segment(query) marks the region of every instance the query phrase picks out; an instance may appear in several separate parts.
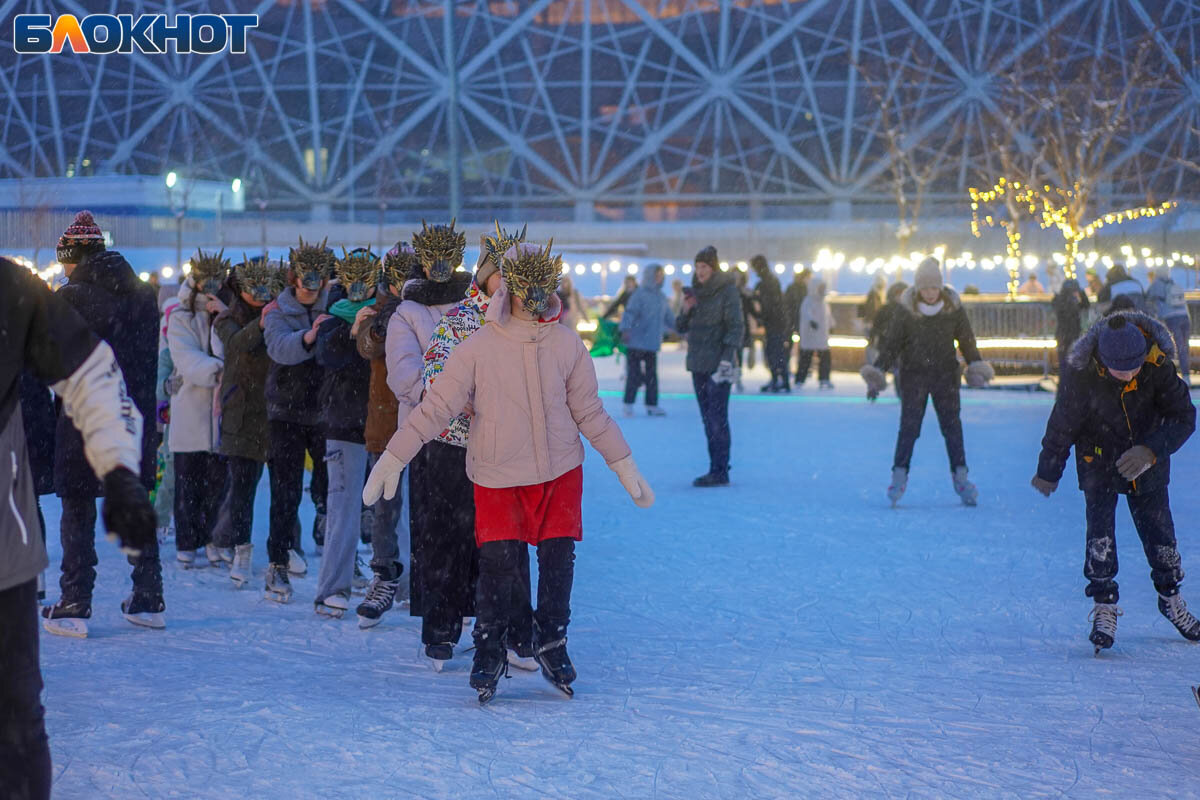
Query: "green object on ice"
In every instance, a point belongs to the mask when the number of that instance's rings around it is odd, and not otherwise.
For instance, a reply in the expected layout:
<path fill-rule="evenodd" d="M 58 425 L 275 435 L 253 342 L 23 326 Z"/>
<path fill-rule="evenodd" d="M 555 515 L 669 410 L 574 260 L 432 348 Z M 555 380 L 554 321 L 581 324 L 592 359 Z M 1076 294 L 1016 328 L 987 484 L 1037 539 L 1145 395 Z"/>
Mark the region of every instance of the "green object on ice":
<path fill-rule="evenodd" d="M 598 325 L 590 352 L 591 356 L 595 358 L 610 356 L 617 352 L 625 353 L 625 349 L 620 341 L 618 324 L 612 321 L 600 319 Z"/>

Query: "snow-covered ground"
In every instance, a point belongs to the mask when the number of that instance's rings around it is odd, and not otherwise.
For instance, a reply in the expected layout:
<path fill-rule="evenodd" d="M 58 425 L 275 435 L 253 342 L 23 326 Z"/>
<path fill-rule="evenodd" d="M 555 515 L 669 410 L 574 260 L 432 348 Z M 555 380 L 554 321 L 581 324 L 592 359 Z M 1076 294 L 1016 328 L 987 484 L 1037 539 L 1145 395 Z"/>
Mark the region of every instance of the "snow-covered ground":
<path fill-rule="evenodd" d="M 1200 796 L 1200 759 L 1194 738 L 1200 714 L 1187 686 L 1200 680 L 1200 650 L 1182 640 L 1156 610 L 1147 567 L 1127 514 L 1119 522 L 1123 616 L 1114 649 L 1095 659 L 1087 639 L 1089 602 L 1083 595 L 1083 504 L 1070 475 L 1057 495 L 1045 501 L 1028 486 L 1052 397 L 1008 391 L 970 392 L 963 397 L 968 456 L 981 493 L 979 508 L 963 508 L 954 496 L 932 408 L 916 453 L 909 493 L 896 511 L 884 499 L 898 414 L 894 398 L 867 405 L 858 376 L 835 374 L 838 390 L 781 397 L 739 396 L 731 404 L 734 445 L 733 487 L 698 491 L 689 482 L 708 467 L 700 423 L 680 352 L 664 355 L 665 419 L 618 418 L 659 501 L 649 512 L 636 509 L 601 460 L 590 452 L 569 644 L 580 675 L 574 700 L 564 698 L 536 674 L 516 673 L 483 710 L 467 683 L 469 653 L 435 675 L 419 656 L 419 621 L 393 611 L 376 630 L 313 615 L 314 576 L 297 580 L 295 603 L 284 608 L 261 599 L 268 499 L 264 480 L 257 506 L 254 588 L 235 592 L 222 572 L 181 573 L 166 550 L 167 630 L 132 628 L 118 613 L 129 579 L 123 558 L 104 540 L 90 640 L 42 636 L 45 695 L 58 798 L 596 797 L 601 798 Z M 1200 496 L 1186 490 L 1200 477 L 1197 448 L 1190 443 L 1175 462 L 1174 503 L 1185 567 L 1200 570 Z M 610 413 L 620 415 L 619 372 L 610 359 L 598 363 Z M 59 510 L 52 500 L 46 514 L 54 540 Z M 1200 583 L 1188 582 L 1183 591 L 1200 607 Z M 745 383 L 753 391 L 767 378 L 760 368 Z"/>

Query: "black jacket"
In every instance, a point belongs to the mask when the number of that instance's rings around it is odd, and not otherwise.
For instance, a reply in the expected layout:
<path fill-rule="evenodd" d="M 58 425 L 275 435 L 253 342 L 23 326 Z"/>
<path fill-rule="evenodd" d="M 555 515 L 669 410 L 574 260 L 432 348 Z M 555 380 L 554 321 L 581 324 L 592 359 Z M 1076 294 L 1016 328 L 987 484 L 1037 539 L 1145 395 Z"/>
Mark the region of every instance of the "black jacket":
<path fill-rule="evenodd" d="M 789 334 L 783 295 L 778 279 L 769 270 L 758 273 L 759 281 L 753 293 L 754 299 L 757 306 L 757 316 L 768 336 Z"/>
<path fill-rule="evenodd" d="M 959 367 L 956 351 L 956 340 L 968 365 L 981 360 L 972 328 L 957 293 L 947 287 L 942 290 L 942 310 L 931 316 L 924 316 L 917 308 L 918 294 L 914 288 L 907 289 L 902 296 L 880 340 L 880 353 L 874 365 L 887 373 L 899 362 L 901 372 L 932 373 L 958 371 Z M 877 317 L 876 328 L 881 326 Z M 886 308 L 880 312 L 881 316 L 886 312 Z"/>
<path fill-rule="evenodd" d="M 143 483 L 149 491 L 155 484 L 158 433 L 154 424 L 159 332 L 159 314 L 155 290 L 139 279 L 123 256 L 115 251 L 104 251 L 90 257 L 75 268 L 67 284 L 57 293 L 80 314 L 97 337 L 109 343 L 124 376 L 127 391 L 144 420 L 143 429 L 141 474 Z M 65 413 L 59 415 L 56 436 L 54 490 L 60 496 L 100 496 L 101 486 L 85 457 L 81 435 Z"/>
<path fill-rule="evenodd" d="M 350 337 L 350 324 L 339 318 L 335 317 L 324 322 L 318 329 L 315 351 L 315 361 L 325 371 L 319 395 L 320 410 L 320 425 L 323 435 L 328 439 L 364 444 L 371 371 L 370 363 L 359 354 L 356 341 Z M 335 287 L 330 294 L 330 307 L 342 297 L 339 287 Z"/>
<path fill-rule="evenodd" d="M 742 347 L 744 320 L 741 295 L 732 276 L 716 269 L 706 284 L 693 279 L 693 289 L 698 302 L 690 312 L 684 311 L 677 318 L 676 329 L 681 335 L 686 333 L 688 345 L 685 368 L 690 372 L 706 374 L 715 372 L 721 361 L 736 363 L 736 351 Z"/>
<path fill-rule="evenodd" d="M 53 476 L 56 433 L 57 422 L 55 404 L 48 386 L 27 370 L 20 377 L 20 402 L 30 466 L 36 495 L 48 495 L 54 492 Z"/>
<path fill-rule="evenodd" d="M 1086 295 L 1081 290 L 1064 288 L 1051 300 L 1056 320 L 1056 339 L 1060 346 L 1066 346 L 1078 339 L 1082 333 L 1082 321 L 1084 312 L 1089 308 L 1089 302 Z M 1080 292 L 1077 299 L 1076 291 Z"/>
<path fill-rule="evenodd" d="M 218 316 L 213 326 L 224 348 L 225 360 L 220 390 L 221 412 L 219 451 L 222 455 L 239 457 L 265 463 L 268 455 L 268 420 L 266 398 L 266 379 L 272 363 L 267 353 L 263 331 L 260 325 L 261 310 L 250 305 L 238 296 L 228 311 Z"/>
<path fill-rule="evenodd" d="M 786 334 L 798 333 L 799 327 L 799 318 L 801 306 L 807 294 L 808 289 L 806 282 L 796 279 L 788 287 L 783 296 L 784 312 L 786 316 Z"/>
<path fill-rule="evenodd" d="M 1099 331 L 1109 320 L 1099 320 L 1074 344 L 1043 439 L 1037 474 L 1043 480 L 1056 482 L 1061 479 L 1070 450 L 1074 447 L 1080 489 L 1085 490 L 1108 490 L 1128 494 L 1153 492 L 1169 484 L 1170 458 L 1190 437 L 1195 428 L 1195 410 L 1187 386 L 1179 377 L 1172 362 L 1175 352 L 1171 337 L 1165 326 L 1142 312 L 1117 312 L 1143 331 L 1151 347 L 1139 374 L 1126 385 L 1112 378 L 1098 361 L 1096 353 Z M 1156 463 L 1135 481 L 1127 481 L 1117 472 L 1115 464 L 1122 454 L 1135 445 L 1145 445 L 1155 453 Z"/>

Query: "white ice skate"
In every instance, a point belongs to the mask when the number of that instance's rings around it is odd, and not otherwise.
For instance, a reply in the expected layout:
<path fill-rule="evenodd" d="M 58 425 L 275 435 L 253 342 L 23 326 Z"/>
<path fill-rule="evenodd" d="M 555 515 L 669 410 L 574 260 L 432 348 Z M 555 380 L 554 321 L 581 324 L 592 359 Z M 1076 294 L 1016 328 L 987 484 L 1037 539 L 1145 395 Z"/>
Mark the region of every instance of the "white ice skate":
<path fill-rule="evenodd" d="M 1093 623 L 1093 627 L 1088 639 L 1094 646 L 1094 654 L 1098 656 L 1101 650 L 1111 648 L 1114 643 L 1118 617 L 1123 615 L 1122 610 L 1114 603 L 1104 603 L 1096 602 L 1089 616 Z"/>
<path fill-rule="evenodd" d="M 63 603 L 61 600 L 53 606 L 46 606 L 41 609 L 44 629 L 51 634 L 74 638 L 86 638 L 88 634 L 87 620 L 91 614 L 90 604 L 78 603 Z"/>
<path fill-rule="evenodd" d="M 908 470 L 902 467 L 893 467 L 891 482 L 887 490 L 887 496 L 891 503 L 892 507 L 896 507 L 906 490 L 908 475 Z"/>
<path fill-rule="evenodd" d="M 340 594 L 332 594 L 320 601 L 315 601 L 314 606 L 315 612 L 319 615 L 340 619 L 344 616 L 349 607 L 349 598 Z"/>
<path fill-rule="evenodd" d="M 230 579 L 239 590 L 252 578 L 252 560 L 253 544 L 236 545 L 230 572 Z"/>
<path fill-rule="evenodd" d="M 198 556 L 201 551 L 197 550 L 178 550 L 176 554 L 177 565 L 182 569 L 187 570 L 204 568 L 210 565 L 206 558 L 199 558 Z"/>
<path fill-rule="evenodd" d="M 288 573 L 300 577 L 305 576 L 307 572 L 307 563 L 303 556 L 296 550 L 290 550 L 287 568 Z"/>
<path fill-rule="evenodd" d="M 968 480 L 968 472 L 966 466 L 960 466 L 955 469 L 953 476 L 953 482 L 954 488 L 964 505 L 971 507 L 977 506 L 978 490 L 976 486 Z"/>
<path fill-rule="evenodd" d="M 630 418 L 634 417 L 634 408 L 633 404 L 623 404 L 623 409 L 622 413 L 625 418 Z"/>
<path fill-rule="evenodd" d="M 281 564 L 271 564 L 268 569 L 265 585 L 264 598 L 282 604 L 289 603 L 292 597 L 292 589 L 288 575 L 288 568 Z"/>

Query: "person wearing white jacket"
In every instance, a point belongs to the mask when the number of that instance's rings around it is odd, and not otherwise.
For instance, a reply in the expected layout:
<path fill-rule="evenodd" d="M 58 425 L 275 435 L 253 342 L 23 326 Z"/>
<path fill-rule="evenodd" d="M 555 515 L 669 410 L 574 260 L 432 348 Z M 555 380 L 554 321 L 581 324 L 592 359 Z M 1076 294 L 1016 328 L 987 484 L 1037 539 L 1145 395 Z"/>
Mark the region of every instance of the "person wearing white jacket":
<path fill-rule="evenodd" d="M 832 314 L 827 298 L 827 288 L 825 282 L 817 282 L 801 304 L 799 337 L 800 347 L 796 386 L 800 386 L 807 380 L 814 354 L 818 356 L 818 376 L 821 389 L 830 389 L 834 387 L 830 379 L 831 371 L 831 355 L 829 345 L 829 337 L 832 324 Z"/>
<path fill-rule="evenodd" d="M 173 454 L 175 470 L 175 513 L 177 561 L 183 569 L 206 565 L 197 558 L 197 550 L 206 549 L 208 562 L 215 566 L 223 563 L 211 538 L 227 477 L 225 461 L 217 452 L 219 425 L 214 398 L 223 370 L 223 348 L 212 324 L 215 314 L 207 309 L 228 274 L 229 262 L 220 255 L 198 254 L 192 260 L 191 273 L 179 290 L 180 305 L 170 316 L 167 333 L 170 354 L 181 382 L 179 390 L 172 398 L 168 444 Z"/>

